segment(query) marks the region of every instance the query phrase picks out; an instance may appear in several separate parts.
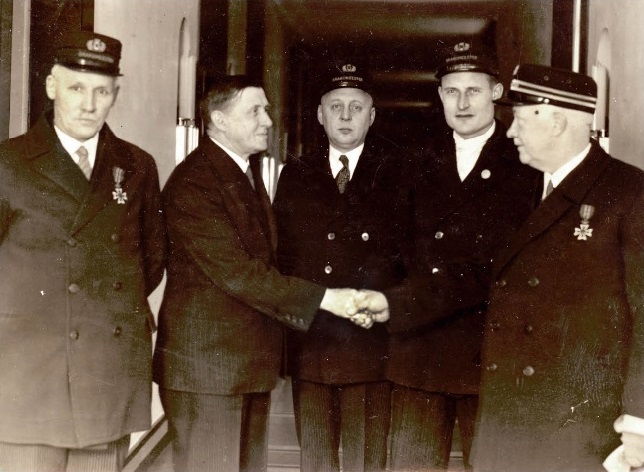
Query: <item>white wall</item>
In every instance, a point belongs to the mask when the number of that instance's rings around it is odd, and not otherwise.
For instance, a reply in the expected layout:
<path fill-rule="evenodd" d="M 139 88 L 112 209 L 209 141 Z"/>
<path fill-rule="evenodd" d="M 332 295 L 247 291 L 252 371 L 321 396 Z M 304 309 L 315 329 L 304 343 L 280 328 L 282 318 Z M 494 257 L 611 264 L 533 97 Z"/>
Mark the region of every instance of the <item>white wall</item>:
<path fill-rule="evenodd" d="M 122 41 L 123 46 L 121 90 L 116 104 L 108 119 L 108 123 L 118 136 L 136 144 L 153 155 L 157 163 L 162 185 L 174 168 L 175 156 L 175 132 L 177 109 L 179 38 L 181 20 L 185 17 L 191 32 L 191 40 L 195 53 L 198 54 L 199 21 L 199 0 L 95 0 L 95 31 L 115 37 Z"/>
<path fill-rule="evenodd" d="M 589 0 L 589 22 L 588 75 L 597 57 L 600 39 L 603 31 L 607 31 L 610 44 L 609 59 L 610 66 L 609 111 L 609 123 L 610 153 L 615 157 L 644 169 L 644 121 L 640 114 L 644 107 L 644 88 L 642 82 L 644 75 L 644 0 Z"/>

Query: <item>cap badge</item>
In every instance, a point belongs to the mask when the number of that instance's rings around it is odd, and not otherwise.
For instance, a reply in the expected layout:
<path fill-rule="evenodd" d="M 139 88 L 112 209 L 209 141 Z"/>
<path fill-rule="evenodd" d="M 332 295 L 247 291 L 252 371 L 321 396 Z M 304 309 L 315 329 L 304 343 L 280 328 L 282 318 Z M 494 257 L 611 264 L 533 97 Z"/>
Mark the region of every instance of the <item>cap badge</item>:
<path fill-rule="evenodd" d="M 94 38 L 87 41 L 86 45 L 88 50 L 96 52 L 105 52 L 106 48 L 107 48 L 106 44 L 102 40 L 98 38 Z"/>
<path fill-rule="evenodd" d="M 589 225 L 589 221 L 592 217 L 596 208 L 592 205 L 582 204 L 580 208 L 579 214 L 582 220 L 579 227 L 576 227 L 574 231 L 574 236 L 577 236 L 577 240 L 588 240 L 586 239 L 592 236 L 593 229 Z"/>
<path fill-rule="evenodd" d="M 341 69 L 344 73 L 345 72 L 353 73 L 354 72 L 357 70 L 355 65 L 350 64 L 346 64 L 341 67 Z"/>
<path fill-rule="evenodd" d="M 469 51 L 471 47 L 470 43 L 464 42 L 460 42 L 454 46 L 454 51 L 458 52 L 462 52 Z"/>

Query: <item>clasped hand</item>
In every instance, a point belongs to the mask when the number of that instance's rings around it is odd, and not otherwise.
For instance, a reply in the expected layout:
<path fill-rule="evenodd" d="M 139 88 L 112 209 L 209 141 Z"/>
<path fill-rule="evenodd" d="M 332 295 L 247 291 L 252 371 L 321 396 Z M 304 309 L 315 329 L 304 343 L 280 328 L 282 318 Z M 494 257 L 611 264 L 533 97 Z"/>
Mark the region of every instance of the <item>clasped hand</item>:
<path fill-rule="evenodd" d="M 387 298 L 380 292 L 371 290 L 341 289 L 327 289 L 320 307 L 340 317 L 348 319 L 357 325 L 367 329 L 371 327 L 375 322 L 383 323 L 389 320 L 389 308 Z"/>

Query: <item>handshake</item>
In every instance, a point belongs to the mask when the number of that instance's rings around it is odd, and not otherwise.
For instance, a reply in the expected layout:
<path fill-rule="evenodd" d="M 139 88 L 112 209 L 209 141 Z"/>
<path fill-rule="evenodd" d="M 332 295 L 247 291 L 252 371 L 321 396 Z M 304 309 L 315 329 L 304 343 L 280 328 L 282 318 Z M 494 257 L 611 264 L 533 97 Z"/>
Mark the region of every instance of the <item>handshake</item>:
<path fill-rule="evenodd" d="M 371 327 L 374 322 L 385 322 L 389 320 L 389 306 L 386 297 L 380 292 L 369 290 L 360 290 L 344 288 L 340 289 L 327 289 L 320 305 L 320 308 L 330 312 L 337 316 L 348 319 L 357 325 L 367 329 Z"/>

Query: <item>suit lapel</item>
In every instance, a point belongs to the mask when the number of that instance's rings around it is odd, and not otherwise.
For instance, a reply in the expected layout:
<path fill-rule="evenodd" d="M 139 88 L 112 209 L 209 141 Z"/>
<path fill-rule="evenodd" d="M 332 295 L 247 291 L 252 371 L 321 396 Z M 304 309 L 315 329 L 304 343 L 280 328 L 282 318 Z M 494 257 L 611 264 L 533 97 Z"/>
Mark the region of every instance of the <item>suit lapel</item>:
<path fill-rule="evenodd" d="M 252 156 L 249 161 L 249 162 L 255 183 L 255 190 L 257 194 L 257 198 L 260 204 L 262 220 L 264 224 L 264 228 L 268 235 L 271 247 L 274 252 L 277 250 L 277 227 L 272 208 L 271 202 L 263 181 L 261 173 L 261 162 L 258 156 Z"/>
<path fill-rule="evenodd" d="M 219 186 L 225 199 L 225 204 L 228 208 L 229 216 L 240 237 L 248 248 L 257 246 L 257 238 L 258 234 L 264 237 L 267 244 L 273 244 L 273 239 L 274 223 L 268 202 L 269 210 L 264 209 L 265 202 L 261 204 L 260 193 L 253 190 L 246 176 L 235 162 L 218 146 L 210 138 L 206 138 L 202 141 L 203 153 L 212 166 L 219 181 Z M 257 189 L 267 195 L 262 182 L 257 159 L 251 169 L 253 173 Z M 261 222 L 266 219 L 267 230 Z"/>
<path fill-rule="evenodd" d="M 609 156 L 593 143 L 589 154 L 580 165 L 569 174 L 548 198 L 543 201 L 530 215 L 519 230 L 511 239 L 506 249 L 501 252 L 497 260 L 497 273 L 514 258 L 517 253 L 531 241 L 546 231 L 553 225 L 573 206 L 581 205 L 586 195 L 610 161 Z"/>

